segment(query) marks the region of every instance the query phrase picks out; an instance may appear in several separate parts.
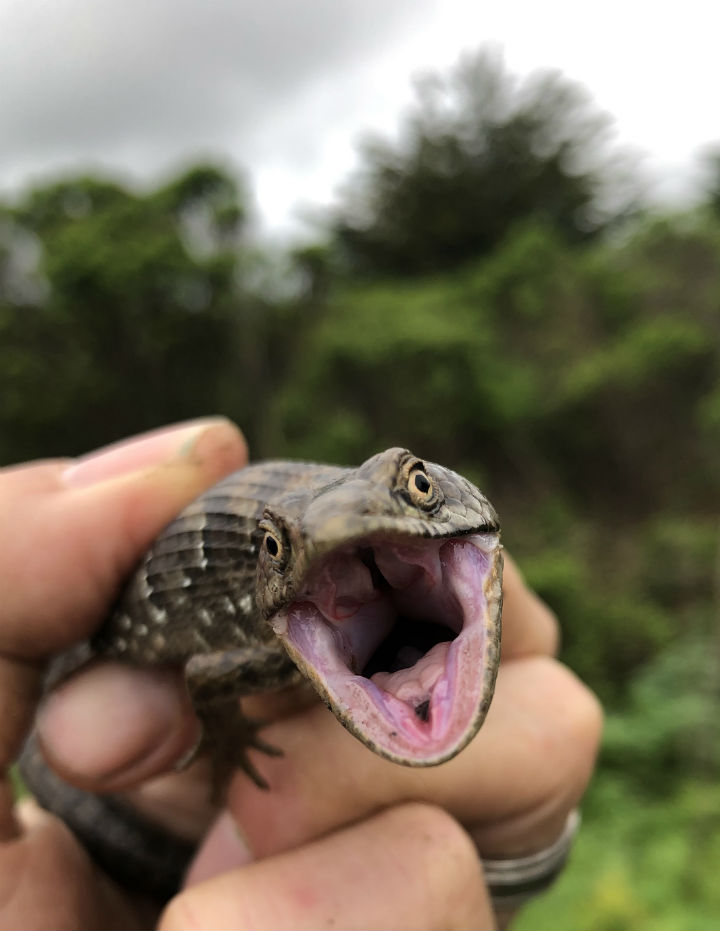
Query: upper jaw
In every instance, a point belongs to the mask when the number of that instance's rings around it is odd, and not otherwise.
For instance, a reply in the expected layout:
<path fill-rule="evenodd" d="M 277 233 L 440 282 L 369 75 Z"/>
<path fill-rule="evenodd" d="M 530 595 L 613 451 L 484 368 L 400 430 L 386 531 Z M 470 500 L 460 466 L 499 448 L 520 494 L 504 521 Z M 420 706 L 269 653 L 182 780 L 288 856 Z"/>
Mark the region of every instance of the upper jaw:
<path fill-rule="evenodd" d="M 454 755 L 470 740 L 481 724 L 492 696 L 499 653 L 501 560 L 499 532 L 488 532 L 424 539 L 394 535 L 377 526 L 369 535 L 365 534 L 330 551 L 314 562 L 291 603 L 270 618 L 271 625 L 293 658 L 345 726 L 380 755 L 408 765 L 433 765 Z"/>
<path fill-rule="evenodd" d="M 499 533 L 497 514 L 488 500 L 467 479 L 429 462 L 426 467 L 428 473 L 442 490 L 437 508 L 431 513 L 423 513 L 416 507 L 408 505 L 391 485 L 375 481 L 373 475 L 341 482 L 304 503 L 297 530 L 303 564 L 296 567 L 296 575 L 305 577 L 314 563 L 341 547 L 356 544 L 365 539 L 381 537 L 404 540 L 453 537 L 482 533 Z"/>

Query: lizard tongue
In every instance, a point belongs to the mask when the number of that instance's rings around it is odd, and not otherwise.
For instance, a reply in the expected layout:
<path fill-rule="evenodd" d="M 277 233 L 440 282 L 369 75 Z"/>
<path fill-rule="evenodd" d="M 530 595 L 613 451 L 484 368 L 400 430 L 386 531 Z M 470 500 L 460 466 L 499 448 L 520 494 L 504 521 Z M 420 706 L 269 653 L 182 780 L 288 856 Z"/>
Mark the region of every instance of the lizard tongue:
<path fill-rule="evenodd" d="M 381 755 L 409 765 L 429 765 L 451 757 L 471 739 L 484 717 L 494 685 L 492 651 L 496 649 L 500 562 L 498 536 L 492 533 L 471 537 L 400 543 L 373 542 L 329 555 L 312 573 L 298 599 L 271 619 L 272 626 L 290 654 L 345 726 Z"/>

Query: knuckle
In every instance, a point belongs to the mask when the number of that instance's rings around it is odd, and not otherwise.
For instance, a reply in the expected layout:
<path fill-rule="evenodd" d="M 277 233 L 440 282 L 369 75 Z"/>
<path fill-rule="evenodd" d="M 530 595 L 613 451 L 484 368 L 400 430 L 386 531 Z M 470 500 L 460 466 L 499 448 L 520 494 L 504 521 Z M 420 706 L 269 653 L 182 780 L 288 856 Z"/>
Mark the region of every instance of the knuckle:
<path fill-rule="evenodd" d="M 192 897 L 184 892 L 171 899 L 165 908 L 158 924 L 158 931 L 195 931 L 199 931 L 205 926 L 196 911 L 192 906 Z"/>
<path fill-rule="evenodd" d="M 579 741 L 584 745 L 594 747 L 598 744 L 602 731 L 604 716 L 598 697 L 566 667 L 560 666 L 566 678 L 567 697 L 566 702 L 566 713 L 563 717 L 561 726 L 565 729 L 567 739 Z"/>
<path fill-rule="evenodd" d="M 598 751 L 602 734 L 604 716 L 600 702 L 591 690 L 567 667 L 553 661 L 554 672 L 553 691 L 554 712 L 547 721 L 553 731 L 552 742 L 555 770 L 566 791 L 579 797 L 590 778 Z"/>
<path fill-rule="evenodd" d="M 493 923 L 492 910 L 476 845 L 462 826 L 444 809 L 424 803 L 408 803 L 396 812 L 404 822 L 403 829 L 408 843 L 407 847 L 413 859 L 413 872 L 423 879 L 419 912 L 422 916 L 419 927 L 428 928 L 442 927 L 454 931 L 470 931 L 479 927 L 490 927 Z"/>
<path fill-rule="evenodd" d="M 410 802 L 396 808 L 392 814 L 403 823 L 396 826 L 407 840 L 407 847 L 420 859 L 431 858 L 436 872 L 444 883 L 450 882 L 462 888 L 474 880 L 480 881 L 477 850 L 469 835 L 457 820 L 444 809 L 428 803 Z M 437 863 L 443 863 L 441 875 L 437 873 Z"/>

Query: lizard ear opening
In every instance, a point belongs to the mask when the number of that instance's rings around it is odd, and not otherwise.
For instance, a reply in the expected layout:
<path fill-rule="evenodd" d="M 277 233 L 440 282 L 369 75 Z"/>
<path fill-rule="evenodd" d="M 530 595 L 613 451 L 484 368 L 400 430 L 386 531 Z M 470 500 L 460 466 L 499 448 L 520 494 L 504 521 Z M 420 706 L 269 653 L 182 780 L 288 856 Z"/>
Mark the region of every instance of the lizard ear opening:
<path fill-rule="evenodd" d="M 285 548 L 281 535 L 272 528 L 267 527 L 264 534 L 263 545 L 265 551 L 273 561 L 282 564 L 284 560 Z"/>
<path fill-rule="evenodd" d="M 265 516 L 258 526 L 260 558 L 265 557 L 272 566 L 279 570 L 284 568 L 289 560 L 291 547 L 287 532 L 279 523 Z"/>
<path fill-rule="evenodd" d="M 254 538 L 254 547 L 257 554 L 257 605 L 261 613 L 266 617 L 275 610 L 277 605 L 287 601 L 292 587 L 292 572 L 288 571 L 292 565 L 293 553 L 291 537 L 285 524 L 270 517 L 267 512 L 259 523 Z"/>

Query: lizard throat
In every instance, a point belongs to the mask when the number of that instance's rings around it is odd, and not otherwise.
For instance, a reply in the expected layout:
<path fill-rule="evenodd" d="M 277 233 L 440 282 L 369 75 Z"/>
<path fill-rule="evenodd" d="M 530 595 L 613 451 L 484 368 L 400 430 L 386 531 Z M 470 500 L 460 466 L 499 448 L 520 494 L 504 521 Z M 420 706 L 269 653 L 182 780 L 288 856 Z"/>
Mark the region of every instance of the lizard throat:
<path fill-rule="evenodd" d="M 497 534 L 483 533 L 453 538 L 393 540 L 370 538 L 332 552 L 313 568 L 293 602 L 269 620 L 290 655 L 343 724 L 374 751 L 405 765 L 434 765 L 450 758 L 466 745 L 482 723 L 493 692 L 499 634 L 500 542 Z"/>

